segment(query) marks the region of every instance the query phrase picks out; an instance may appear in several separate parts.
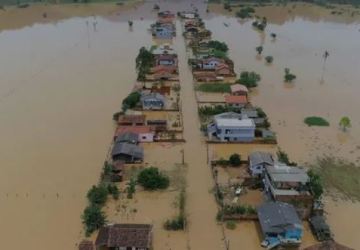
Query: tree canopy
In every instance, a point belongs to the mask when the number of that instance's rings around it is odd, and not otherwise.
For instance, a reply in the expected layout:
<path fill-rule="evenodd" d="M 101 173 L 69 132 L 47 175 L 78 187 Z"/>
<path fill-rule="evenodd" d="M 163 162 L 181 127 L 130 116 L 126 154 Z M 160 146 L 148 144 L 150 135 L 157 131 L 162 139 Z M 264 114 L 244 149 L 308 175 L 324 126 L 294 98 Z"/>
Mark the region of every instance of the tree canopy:
<path fill-rule="evenodd" d="M 151 168 L 146 168 L 144 169 L 139 173 L 137 181 L 141 185 L 146 189 L 151 190 L 162 189 L 166 189 L 169 185 L 169 177 L 164 174 L 160 172 L 158 168 L 154 167 L 149 167 Z"/>
<path fill-rule="evenodd" d="M 100 207 L 95 205 L 91 205 L 87 207 L 86 207 L 82 216 L 82 221 L 83 223 L 86 227 L 86 235 L 88 236 L 96 230 L 103 226 L 106 222 L 106 217 L 104 213 L 105 212 L 102 212 Z"/>
<path fill-rule="evenodd" d="M 212 40 L 208 42 L 208 45 L 209 47 L 219 51 L 226 52 L 228 51 L 228 47 L 226 43 L 215 40 Z"/>
<path fill-rule="evenodd" d="M 251 88 L 256 87 L 261 79 L 260 75 L 254 72 L 251 72 L 245 71 L 240 74 L 240 78 L 236 82 L 244 85 L 249 88 Z"/>
<path fill-rule="evenodd" d="M 139 92 L 132 92 L 123 100 L 122 104 L 123 110 L 125 110 L 133 108 L 139 103 L 141 95 Z"/>
<path fill-rule="evenodd" d="M 87 196 L 88 199 L 91 204 L 100 206 L 104 205 L 107 199 L 108 191 L 106 187 L 102 185 L 98 185 L 100 186 L 92 186 L 92 188 L 88 191 Z"/>
<path fill-rule="evenodd" d="M 341 118 L 339 124 L 340 127 L 345 131 L 346 131 L 346 129 L 351 127 L 351 121 L 349 117 L 345 116 Z"/>

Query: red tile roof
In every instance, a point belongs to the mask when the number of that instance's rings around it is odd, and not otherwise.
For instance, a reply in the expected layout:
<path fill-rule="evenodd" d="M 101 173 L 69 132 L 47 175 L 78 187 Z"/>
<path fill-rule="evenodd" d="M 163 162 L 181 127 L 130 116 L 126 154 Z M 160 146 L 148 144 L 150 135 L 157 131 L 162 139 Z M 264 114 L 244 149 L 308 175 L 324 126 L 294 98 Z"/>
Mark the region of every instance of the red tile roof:
<path fill-rule="evenodd" d="M 150 126 L 118 126 L 117 130 L 116 128 L 115 136 L 117 136 L 124 133 L 129 132 L 130 132 L 138 134 L 151 133 L 152 131 L 152 127 Z"/>
<path fill-rule="evenodd" d="M 120 124 L 125 123 L 134 123 L 138 124 L 140 123 L 144 124 L 145 122 L 145 115 L 120 115 L 118 119 L 118 123 Z"/>
<path fill-rule="evenodd" d="M 247 104 L 248 102 L 247 97 L 243 95 L 244 96 L 236 96 L 229 95 L 225 96 L 225 102 L 229 104 Z"/>

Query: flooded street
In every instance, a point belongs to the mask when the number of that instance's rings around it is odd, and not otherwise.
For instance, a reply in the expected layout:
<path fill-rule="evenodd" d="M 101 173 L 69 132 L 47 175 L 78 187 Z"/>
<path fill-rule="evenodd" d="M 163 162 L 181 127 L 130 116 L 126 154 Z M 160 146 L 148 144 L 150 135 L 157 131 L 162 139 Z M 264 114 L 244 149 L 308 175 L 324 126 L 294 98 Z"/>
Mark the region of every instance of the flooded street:
<path fill-rule="evenodd" d="M 3 249 L 50 249 L 55 250 L 76 249 L 76 244 L 84 237 L 80 216 L 86 204 L 85 195 L 90 186 L 97 182 L 114 129 L 111 119 L 113 113 L 119 110 L 122 100 L 133 87 L 136 76 L 134 64 L 140 46 L 150 46 L 153 42 L 147 29 L 155 19 L 151 2 L 133 7 L 123 7 L 97 4 L 88 7 L 60 6 L 37 6 L 24 10 L 15 9 L 0 13 L 0 115 L 0 164 L 1 168 L 0 187 L 0 218 Z M 360 57 L 360 18 L 334 17 L 298 6 L 290 14 L 287 8 L 260 8 L 259 16 L 268 15 L 266 34 L 262 34 L 252 28 L 251 21 L 239 21 L 234 18 L 215 13 L 205 14 L 206 5 L 201 1 L 195 2 L 214 38 L 226 42 L 230 47 L 229 55 L 234 61 L 237 74 L 242 70 L 256 71 L 261 74 L 262 80 L 259 86 L 251 95 L 251 101 L 256 105 L 261 106 L 268 115 L 273 129 L 277 134 L 280 147 L 286 151 L 292 159 L 301 163 L 312 162 L 318 155 L 329 154 L 360 162 L 360 114 L 358 108 Z M 191 73 L 188 68 L 185 47 L 178 22 L 178 35 L 174 42 L 174 46 L 178 53 L 182 89 L 181 94 L 184 124 L 185 160 L 189 166 L 187 174 L 187 210 L 189 221 L 188 243 L 192 249 L 223 249 L 221 229 L 216 223 L 216 203 L 210 192 L 213 184 L 210 170 L 206 163 L 206 145 L 200 133 Z M 326 199 L 327 217 L 338 241 L 356 249 L 360 247 L 360 240 L 357 236 L 360 223 L 358 203 L 338 202 Z M 227 232 L 238 241 L 230 241 L 231 248 L 241 246 L 250 249 L 259 243 L 256 227 L 245 222 L 242 228 L 253 228 L 243 234 L 240 230 Z M 328 128 L 307 127 L 303 122 L 304 117 L 314 115 L 325 117 L 331 124 Z M 162 8 L 177 11 L 188 9 L 190 3 L 161 2 Z M 337 126 L 340 119 L 344 115 L 351 117 L 352 127 L 348 133 L 341 132 Z M 272 55 L 275 62 L 270 66 L 256 56 L 255 46 L 264 45 L 263 56 Z M 298 77 L 293 84 L 285 84 L 282 77 L 286 66 Z M 154 150 L 154 154 L 147 157 L 153 162 L 165 165 L 161 152 Z M 177 147 L 167 157 L 178 163 L 181 158 Z M 330 54 L 324 68 L 322 55 L 326 49 Z M 171 209 L 166 208 L 154 214 L 154 219 L 162 212 L 171 214 Z M 224 148 L 218 154 L 230 155 L 229 148 Z M 130 30 L 127 21 L 131 18 L 135 26 Z M 271 31 L 278 35 L 274 42 L 270 36 Z M 41 18 L 45 9 L 48 13 L 48 19 Z M 144 200 L 144 207 L 151 206 Z"/>

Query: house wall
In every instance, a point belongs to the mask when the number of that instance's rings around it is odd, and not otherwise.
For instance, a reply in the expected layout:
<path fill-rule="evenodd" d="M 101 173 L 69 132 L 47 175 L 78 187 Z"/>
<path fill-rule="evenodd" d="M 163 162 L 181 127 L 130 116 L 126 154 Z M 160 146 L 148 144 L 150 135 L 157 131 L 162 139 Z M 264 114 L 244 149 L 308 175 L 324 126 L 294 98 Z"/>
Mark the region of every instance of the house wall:
<path fill-rule="evenodd" d="M 217 127 L 216 136 L 222 141 L 241 141 L 246 142 L 253 141 L 255 138 L 255 128 L 250 128 L 246 127 L 242 128 L 224 127 L 218 128 L 220 127 Z"/>

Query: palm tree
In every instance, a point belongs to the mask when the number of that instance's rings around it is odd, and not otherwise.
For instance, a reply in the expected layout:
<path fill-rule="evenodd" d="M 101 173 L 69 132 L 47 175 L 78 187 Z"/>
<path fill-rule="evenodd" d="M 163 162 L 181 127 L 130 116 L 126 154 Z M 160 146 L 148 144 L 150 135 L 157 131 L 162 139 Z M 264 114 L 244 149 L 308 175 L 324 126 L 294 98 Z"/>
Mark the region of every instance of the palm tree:
<path fill-rule="evenodd" d="M 263 50 L 263 47 L 262 46 L 258 46 L 257 48 L 256 46 L 256 51 L 257 51 L 260 56 Z"/>
<path fill-rule="evenodd" d="M 342 117 L 339 123 L 339 126 L 344 130 L 342 131 L 347 131 L 345 130 L 351 127 L 351 121 L 349 117 L 343 116 L 345 117 Z"/>

